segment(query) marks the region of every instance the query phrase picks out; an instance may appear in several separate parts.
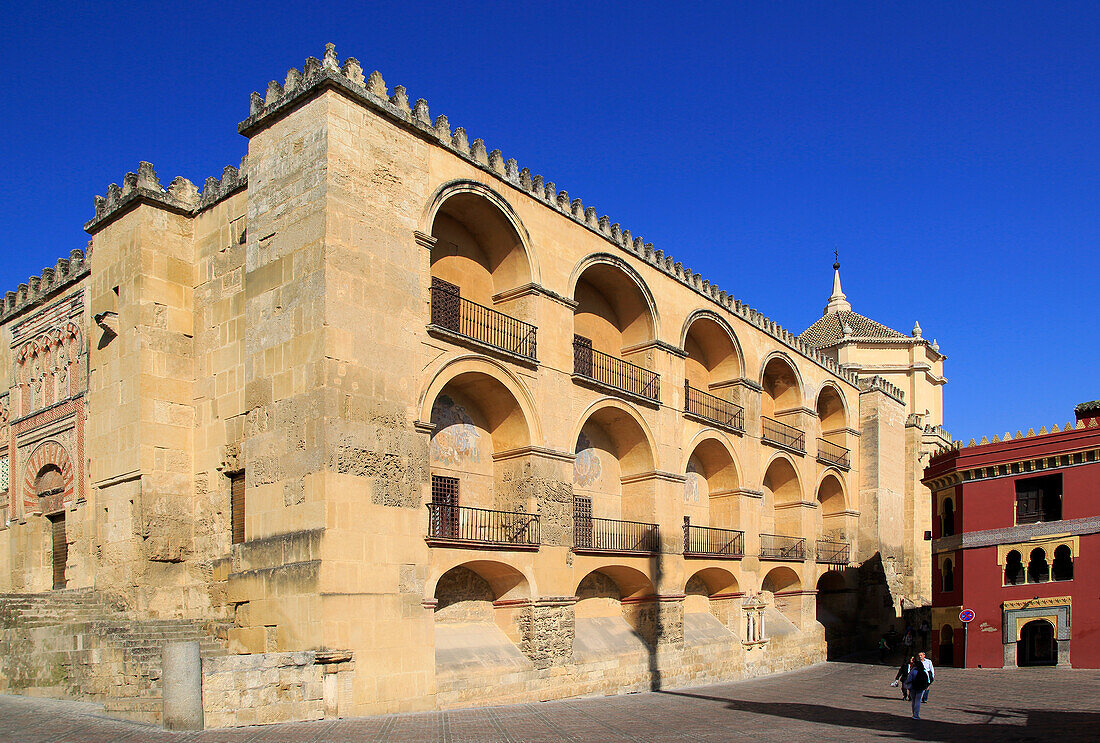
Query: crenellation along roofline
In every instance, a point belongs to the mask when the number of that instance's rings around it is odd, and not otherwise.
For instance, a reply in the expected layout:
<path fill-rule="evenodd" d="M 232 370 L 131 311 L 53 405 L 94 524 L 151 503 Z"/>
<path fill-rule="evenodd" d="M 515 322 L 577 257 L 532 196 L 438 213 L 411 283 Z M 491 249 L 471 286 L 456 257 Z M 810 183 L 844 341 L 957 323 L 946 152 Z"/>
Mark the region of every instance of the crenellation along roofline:
<path fill-rule="evenodd" d="M 599 216 L 595 207 L 584 207 L 581 198 L 571 198 L 566 190 L 559 191 L 554 183 L 519 167 L 515 159 L 505 159 L 499 149 L 489 151 L 481 138 L 470 141 L 464 127 L 452 129 L 446 115 L 431 118 L 427 102 L 421 97 L 410 107 L 407 91 L 402 85 L 395 86 L 391 95 L 380 73 L 375 71 L 366 76 L 357 59 L 349 57 L 341 63 L 332 44 L 327 44 L 323 58 L 308 57 L 301 71 L 292 67 L 282 84 L 271 80 L 264 94 L 252 93 L 249 117 L 237 126 L 241 135 L 250 136 L 270 126 L 329 89 L 383 116 L 392 123 L 428 142 L 446 149 L 488 175 L 529 196 L 648 264 L 767 334 L 792 351 L 821 367 L 835 377 L 858 389 L 858 378 L 780 325 L 674 259 L 610 220 L 607 215 Z"/>
<path fill-rule="evenodd" d="M 410 108 L 406 88 L 396 85 L 392 96 L 377 70 L 365 78 L 358 60 L 349 57 L 340 63 L 333 44 L 327 44 L 323 59 L 307 58 L 301 72 L 292 67 L 283 83 L 269 82 L 265 95 L 252 93 L 249 117 L 238 125 L 238 132 L 249 137 L 269 126 L 327 90 L 333 90 L 375 112 L 422 139 L 446 149 L 492 177 L 525 194 L 636 257 L 775 339 L 778 343 L 815 364 L 856 390 L 860 387 L 858 377 L 785 328 L 674 259 L 596 211 L 539 175 L 532 176 L 528 168 L 520 169 L 514 159 L 505 160 L 499 149 L 488 151 L 482 139 L 469 140 L 462 126 L 452 130 L 446 115 L 431 119 L 427 102 L 420 98 Z M 91 235 L 143 202 L 191 217 L 247 186 L 247 159 L 242 159 L 240 168 L 226 166 L 221 179 L 208 178 L 201 193 L 188 179 L 178 176 L 164 189 L 151 163 L 140 162 L 137 173 L 127 173 L 122 186 L 110 184 L 106 196 L 95 196 L 95 216 L 84 227 Z"/>

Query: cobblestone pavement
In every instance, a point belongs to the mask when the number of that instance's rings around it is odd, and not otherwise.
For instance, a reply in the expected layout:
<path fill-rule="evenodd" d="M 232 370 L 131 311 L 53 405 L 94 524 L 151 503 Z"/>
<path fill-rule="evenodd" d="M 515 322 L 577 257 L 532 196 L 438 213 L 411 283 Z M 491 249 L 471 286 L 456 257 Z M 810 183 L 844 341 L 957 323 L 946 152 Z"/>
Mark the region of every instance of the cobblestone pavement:
<path fill-rule="evenodd" d="M 980 743 L 987 741 L 1100 741 L 1100 671 L 1041 669 L 1005 671 L 940 669 L 920 721 L 911 720 L 909 706 L 889 684 L 895 669 L 884 666 L 830 663 L 790 673 L 744 682 L 623 696 L 461 710 L 182 733 L 104 718 L 96 705 L 0 695 L 0 741 L 49 742 L 247 743 L 254 741 L 399 741 L 443 743 L 597 741 L 669 742 L 742 740 L 822 743 L 833 741 L 922 741 Z"/>

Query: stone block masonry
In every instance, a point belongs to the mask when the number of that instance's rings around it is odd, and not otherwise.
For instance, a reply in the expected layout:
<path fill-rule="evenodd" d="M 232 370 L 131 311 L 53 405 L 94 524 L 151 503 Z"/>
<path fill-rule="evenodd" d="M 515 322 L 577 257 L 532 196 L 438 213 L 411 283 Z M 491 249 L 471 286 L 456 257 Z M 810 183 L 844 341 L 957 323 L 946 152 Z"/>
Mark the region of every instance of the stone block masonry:
<path fill-rule="evenodd" d="M 760 675 L 821 660 L 854 612 L 867 631 L 898 619 L 895 610 L 914 586 L 900 575 L 914 562 L 907 488 L 906 392 L 882 378 L 864 378 L 570 195 L 459 129 L 331 47 L 253 97 L 239 131 L 248 141 L 246 157 L 200 188 L 179 177 L 164 186 L 148 162 L 95 198 L 91 247 L 10 294 L 0 310 L 1 366 L 0 460 L 20 494 L 0 494 L 0 613 L 7 611 L 0 683 L 20 692 L 99 698 L 115 713 L 156 721 L 160 712 L 160 643 L 201 641 L 204 725 L 231 726 L 622 692 Z M 827 565 L 814 545 L 825 537 L 859 565 Z M 874 599 L 854 608 L 863 576 Z"/>

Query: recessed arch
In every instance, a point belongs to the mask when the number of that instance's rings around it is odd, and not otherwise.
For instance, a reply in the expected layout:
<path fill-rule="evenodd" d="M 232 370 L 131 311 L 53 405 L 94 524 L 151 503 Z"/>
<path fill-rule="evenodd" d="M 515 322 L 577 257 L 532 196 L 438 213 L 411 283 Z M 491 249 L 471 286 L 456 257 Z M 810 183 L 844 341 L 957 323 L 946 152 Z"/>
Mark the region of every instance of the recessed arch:
<path fill-rule="evenodd" d="M 509 369 L 503 364 L 491 358 L 469 354 L 465 354 L 445 360 L 432 375 L 420 398 L 418 405 L 420 421 L 427 422 L 431 420 L 433 408 L 439 395 L 449 383 L 463 376 L 488 378 L 508 392 L 518 405 L 527 429 L 526 437 L 529 444 L 540 444 L 543 440 L 540 418 L 537 414 L 533 398 L 522 381 Z"/>
<path fill-rule="evenodd" d="M 765 575 L 761 583 L 761 590 L 777 594 L 801 591 L 801 580 L 799 576 L 791 567 L 780 566 L 772 569 Z"/>
<path fill-rule="evenodd" d="M 837 470 L 830 468 L 822 473 L 815 490 L 816 494 L 816 499 L 821 509 L 823 517 L 840 515 L 848 509 L 848 502 L 847 491 L 843 478 Z"/>
<path fill-rule="evenodd" d="M 816 411 L 819 419 L 822 432 L 826 435 L 837 432 L 845 432 L 849 425 L 850 416 L 846 399 L 840 388 L 831 381 L 825 381 L 819 390 L 816 401 Z M 842 445 L 844 441 L 832 441 Z"/>
<path fill-rule="evenodd" d="M 420 222 L 420 232 L 436 236 L 435 232 L 442 226 L 438 224 L 440 215 L 446 215 L 461 223 L 486 219 L 487 223 L 481 228 L 475 226 L 474 233 L 494 230 L 498 232 L 496 239 L 509 232 L 515 241 L 513 246 L 497 246 L 494 251 L 504 247 L 515 248 L 522 254 L 523 262 L 517 261 L 515 266 L 504 266 L 504 272 L 499 277 L 501 286 L 494 286 L 495 290 L 499 291 L 529 282 L 537 284 L 541 283 L 541 273 L 530 235 L 517 213 L 503 196 L 485 184 L 473 180 L 459 179 L 442 184 L 435 192 L 423 211 Z"/>
<path fill-rule="evenodd" d="M 772 506 L 803 501 L 803 490 L 797 464 L 784 452 L 775 452 L 764 467 L 764 476 L 762 481 L 765 491 L 765 497 L 772 495 Z"/>
<path fill-rule="evenodd" d="M 728 529 L 737 529 L 741 522 L 739 498 L 741 478 L 734 451 L 725 437 L 712 430 L 709 434 L 703 431 L 694 438 L 679 472 L 685 476 L 683 502 L 685 517 L 690 519 L 690 524 Z"/>
<path fill-rule="evenodd" d="M 623 349 L 642 345 L 656 340 L 660 323 L 658 307 L 651 291 L 639 273 L 623 259 L 607 253 L 596 253 L 588 256 L 579 262 L 569 278 L 569 295 L 577 304 L 574 313 L 574 333 L 591 339 L 594 349 L 613 355 L 619 355 Z"/>
<path fill-rule="evenodd" d="M 762 389 L 761 402 L 761 415 L 773 415 L 778 411 L 804 407 L 804 384 L 797 366 L 787 354 L 779 351 L 773 351 L 763 360 L 759 380 Z"/>
<path fill-rule="evenodd" d="M 715 312 L 705 309 L 697 309 L 688 316 L 681 330 L 679 347 L 687 354 L 687 378 L 697 388 L 706 391 L 711 384 L 733 381 L 743 376 L 745 367 L 744 356 L 736 335 L 727 321 Z"/>
<path fill-rule="evenodd" d="M 620 600 L 646 598 L 655 594 L 654 584 L 648 575 L 635 568 L 622 565 L 611 564 L 598 567 L 591 570 L 578 582 L 575 593 L 581 600 L 594 594 L 586 586 L 592 584 L 591 578 L 597 574 L 603 575 L 611 581 L 616 587 Z"/>
<path fill-rule="evenodd" d="M 517 567 L 496 561 L 488 560 L 468 560 L 456 559 L 434 569 L 425 585 L 424 599 L 438 598 L 437 593 L 440 581 L 444 576 L 461 568 L 475 573 L 491 590 L 493 601 L 527 600 L 537 595 L 534 580 L 528 576 L 527 572 Z"/>
<path fill-rule="evenodd" d="M 731 571 L 720 567 L 707 567 L 693 573 L 685 583 L 685 593 L 690 593 L 689 589 L 696 580 L 704 586 L 708 596 L 739 593 L 740 589 L 739 581 Z"/>
<path fill-rule="evenodd" d="M 581 414 L 569 440 L 576 443 L 580 438 L 584 428 L 592 420 L 602 423 L 626 423 L 626 419 L 631 420 L 641 438 L 625 438 L 617 444 L 625 446 L 621 456 L 627 457 L 630 471 L 623 474 L 637 474 L 658 469 L 656 442 L 651 429 L 644 418 L 634 406 L 624 401 L 609 397 L 605 397 L 594 402 Z M 631 427 L 627 425 L 624 430 L 630 431 Z M 621 426 L 614 426 L 622 430 Z"/>
<path fill-rule="evenodd" d="M 73 465 L 70 456 L 62 444 L 52 439 L 41 442 L 26 460 L 22 485 L 24 513 L 36 512 L 51 513 L 72 506 L 75 500 L 75 481 Z M 56 487 L 51 486 L 48 493 L 44 493 L 44 497 L 39 498 L 39 479 L 47 469 L 57 470 Z"/>

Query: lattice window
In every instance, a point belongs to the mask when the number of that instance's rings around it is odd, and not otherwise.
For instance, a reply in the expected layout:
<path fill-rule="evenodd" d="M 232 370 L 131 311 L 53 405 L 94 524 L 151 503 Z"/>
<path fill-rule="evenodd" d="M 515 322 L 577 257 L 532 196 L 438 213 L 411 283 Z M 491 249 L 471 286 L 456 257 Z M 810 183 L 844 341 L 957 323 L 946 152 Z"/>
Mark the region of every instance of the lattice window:
<path fill-rule="evenodd" d="M 232 544 L 242 544 L 245 540 L 245 475 L 244 470 L 230 475 L 230 508 Z"/>
<path fill-rule="evenodd" d="M 431 482 L 432 488 L 432 517 L 434 522 L 432 526 L 432 534 L 439 537 L 457 537 L 459 526 L 459 478 L 432 474 Z"/>

